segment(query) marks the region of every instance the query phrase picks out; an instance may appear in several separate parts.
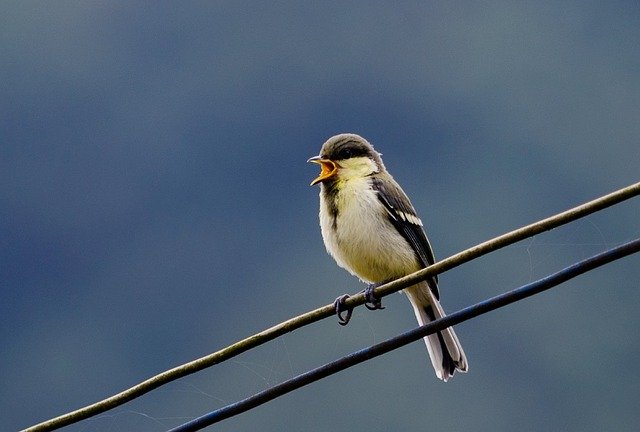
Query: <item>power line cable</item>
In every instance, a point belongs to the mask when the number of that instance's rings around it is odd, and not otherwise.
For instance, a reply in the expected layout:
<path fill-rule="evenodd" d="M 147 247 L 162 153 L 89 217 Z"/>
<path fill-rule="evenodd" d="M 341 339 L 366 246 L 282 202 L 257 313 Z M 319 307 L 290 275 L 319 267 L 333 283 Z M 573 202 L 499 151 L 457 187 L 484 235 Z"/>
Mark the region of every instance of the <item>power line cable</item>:
<path fill-rule="evenodd" d="M 544 278 L 465 308 L 435 321 L 351 354 L 297 376 L 247 398 L 209 413 L 168 431 L 169 432 L 192 432 L 247 411 L 283 395 L 358 364 L 369 360 L 449 327 L 460 323 L 542 292 L 584 273 L 623 257 L 640 251 L 640 238 L 632 241 L 589 258 Z"/>

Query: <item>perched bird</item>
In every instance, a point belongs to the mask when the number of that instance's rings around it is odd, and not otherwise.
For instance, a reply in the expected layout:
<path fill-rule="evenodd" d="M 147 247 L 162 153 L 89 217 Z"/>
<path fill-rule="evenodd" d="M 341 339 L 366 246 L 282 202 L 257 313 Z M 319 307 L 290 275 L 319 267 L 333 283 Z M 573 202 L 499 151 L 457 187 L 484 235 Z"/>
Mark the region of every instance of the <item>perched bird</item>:
<path fill-rule="evenodd" d="M 320 225 L 326 249 L 339 265 L 369 285 L 365 292 L 369 309 L 382 308 L 380 300 L 373 297 L 373 289 L 377 286 L 416 271 L 434 263 L 434 254 L 422 227 L 422 223 L 408 197 L 386 169 L 380 155 L 367 140 L 356 134 L 341 134 L 332 137 L 324 143 L 318 156 L 312 157 L 307 161 L 321 165 L 321 174 L 312 181 L 311 185 L 320 184 Z M 438 378 L 447 381 L 457 371 L 466 372 L 468 368 L 467 359 L 453 328 L 449 328 L 424 338 L 430 358 Z M 419 324 L 423 325 L 446 315 L 440 304 L 437 275 L 404 290 L 412 305 Z M 343 326 L 350 319 L 350 311 L 345 319 L 341 315 L 344 311 L 343 303 L 347 296 L 336 298 L 336 310 Z"/>

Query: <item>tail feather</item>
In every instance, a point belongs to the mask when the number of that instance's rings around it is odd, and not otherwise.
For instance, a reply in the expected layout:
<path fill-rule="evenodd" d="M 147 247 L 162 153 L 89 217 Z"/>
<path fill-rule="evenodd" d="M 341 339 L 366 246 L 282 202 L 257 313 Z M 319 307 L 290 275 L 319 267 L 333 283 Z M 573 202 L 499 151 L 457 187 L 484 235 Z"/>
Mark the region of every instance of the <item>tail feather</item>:
<path fill-rule="evenodd" d="M 468 369 L 468 365 L 466 357 L 459 340 L 452 327 L 450 327 L 441 331 L 425 337 L 424 339 L 431 361 L 436 373 L 437 377 L 446 382 L 449 378 L 453 376 L 456 370 L 465 373 Z M 419 324 L 423 325 L 445 316 L 444 311 L 440 304 L 426 284 L 420 284 L 405 290 L 410 300 Z"/>

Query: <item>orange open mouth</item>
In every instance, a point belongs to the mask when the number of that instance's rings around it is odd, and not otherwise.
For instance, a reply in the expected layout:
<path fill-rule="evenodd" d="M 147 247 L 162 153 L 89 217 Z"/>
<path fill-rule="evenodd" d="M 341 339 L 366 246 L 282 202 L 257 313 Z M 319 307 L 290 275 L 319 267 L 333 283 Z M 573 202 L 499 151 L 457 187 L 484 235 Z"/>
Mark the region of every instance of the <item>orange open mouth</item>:
<path fill-rule="evenodd" d="M 321 165 L 321 172 L 319 176 L 312 181 L 310 185 L 314 185 L 320 182 L 322 182 L 332 177 L 336 174 L 338 168 L 336 164 L 332 161 L 328 159 L 322 159 L 318 156 L 311 158 L 307 162 L 313 162 Z"/>

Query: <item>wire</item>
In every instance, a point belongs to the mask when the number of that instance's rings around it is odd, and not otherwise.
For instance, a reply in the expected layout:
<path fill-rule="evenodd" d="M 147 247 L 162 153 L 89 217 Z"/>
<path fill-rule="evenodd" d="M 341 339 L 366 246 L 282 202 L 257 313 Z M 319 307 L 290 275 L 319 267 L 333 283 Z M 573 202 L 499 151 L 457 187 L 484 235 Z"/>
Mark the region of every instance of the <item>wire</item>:
<path fill-rule="evenodd" d="M 149 378 L 119 393 L 97 402 L 24 429 L 23 432 L 38 432 L 55 430 L 105 412 L 141 396 L 163 385 L 225 361 L 292 331 L 334 315 L 335 311 L 333 304 L 329 304 L 282 322 L 215 352 L 184 364 L 180 365 Z M 444 272 L 486 254 L 524 239 L 571 222 L 634 197 L 640 194 L 640 181 L 573 208 L 484 242 L 438 262 L 431 266 L 376 288 L 374 293 L 376 297 L 380 298 L 407 287 L 427 278 Z M 362 305 L 365 301 L 364 294 L 358 293 L 345 300 L 345 307 L 350 308 Z"/>
<path fill-rule="evenodd" d="M 189 432 L 198 430 L 249 410 L 290 392 L 363 362 L 384 354 L 446 328 L 460 323 L 542 292 L 598 267 L 640 251 L 640 238 L 632 241 L 589 258 L 544 278 L 460 310 L 445 317 L 349 355 L 304 373 L 236 403 L 228 405 L 170 430 L 167 432 Z"/>

